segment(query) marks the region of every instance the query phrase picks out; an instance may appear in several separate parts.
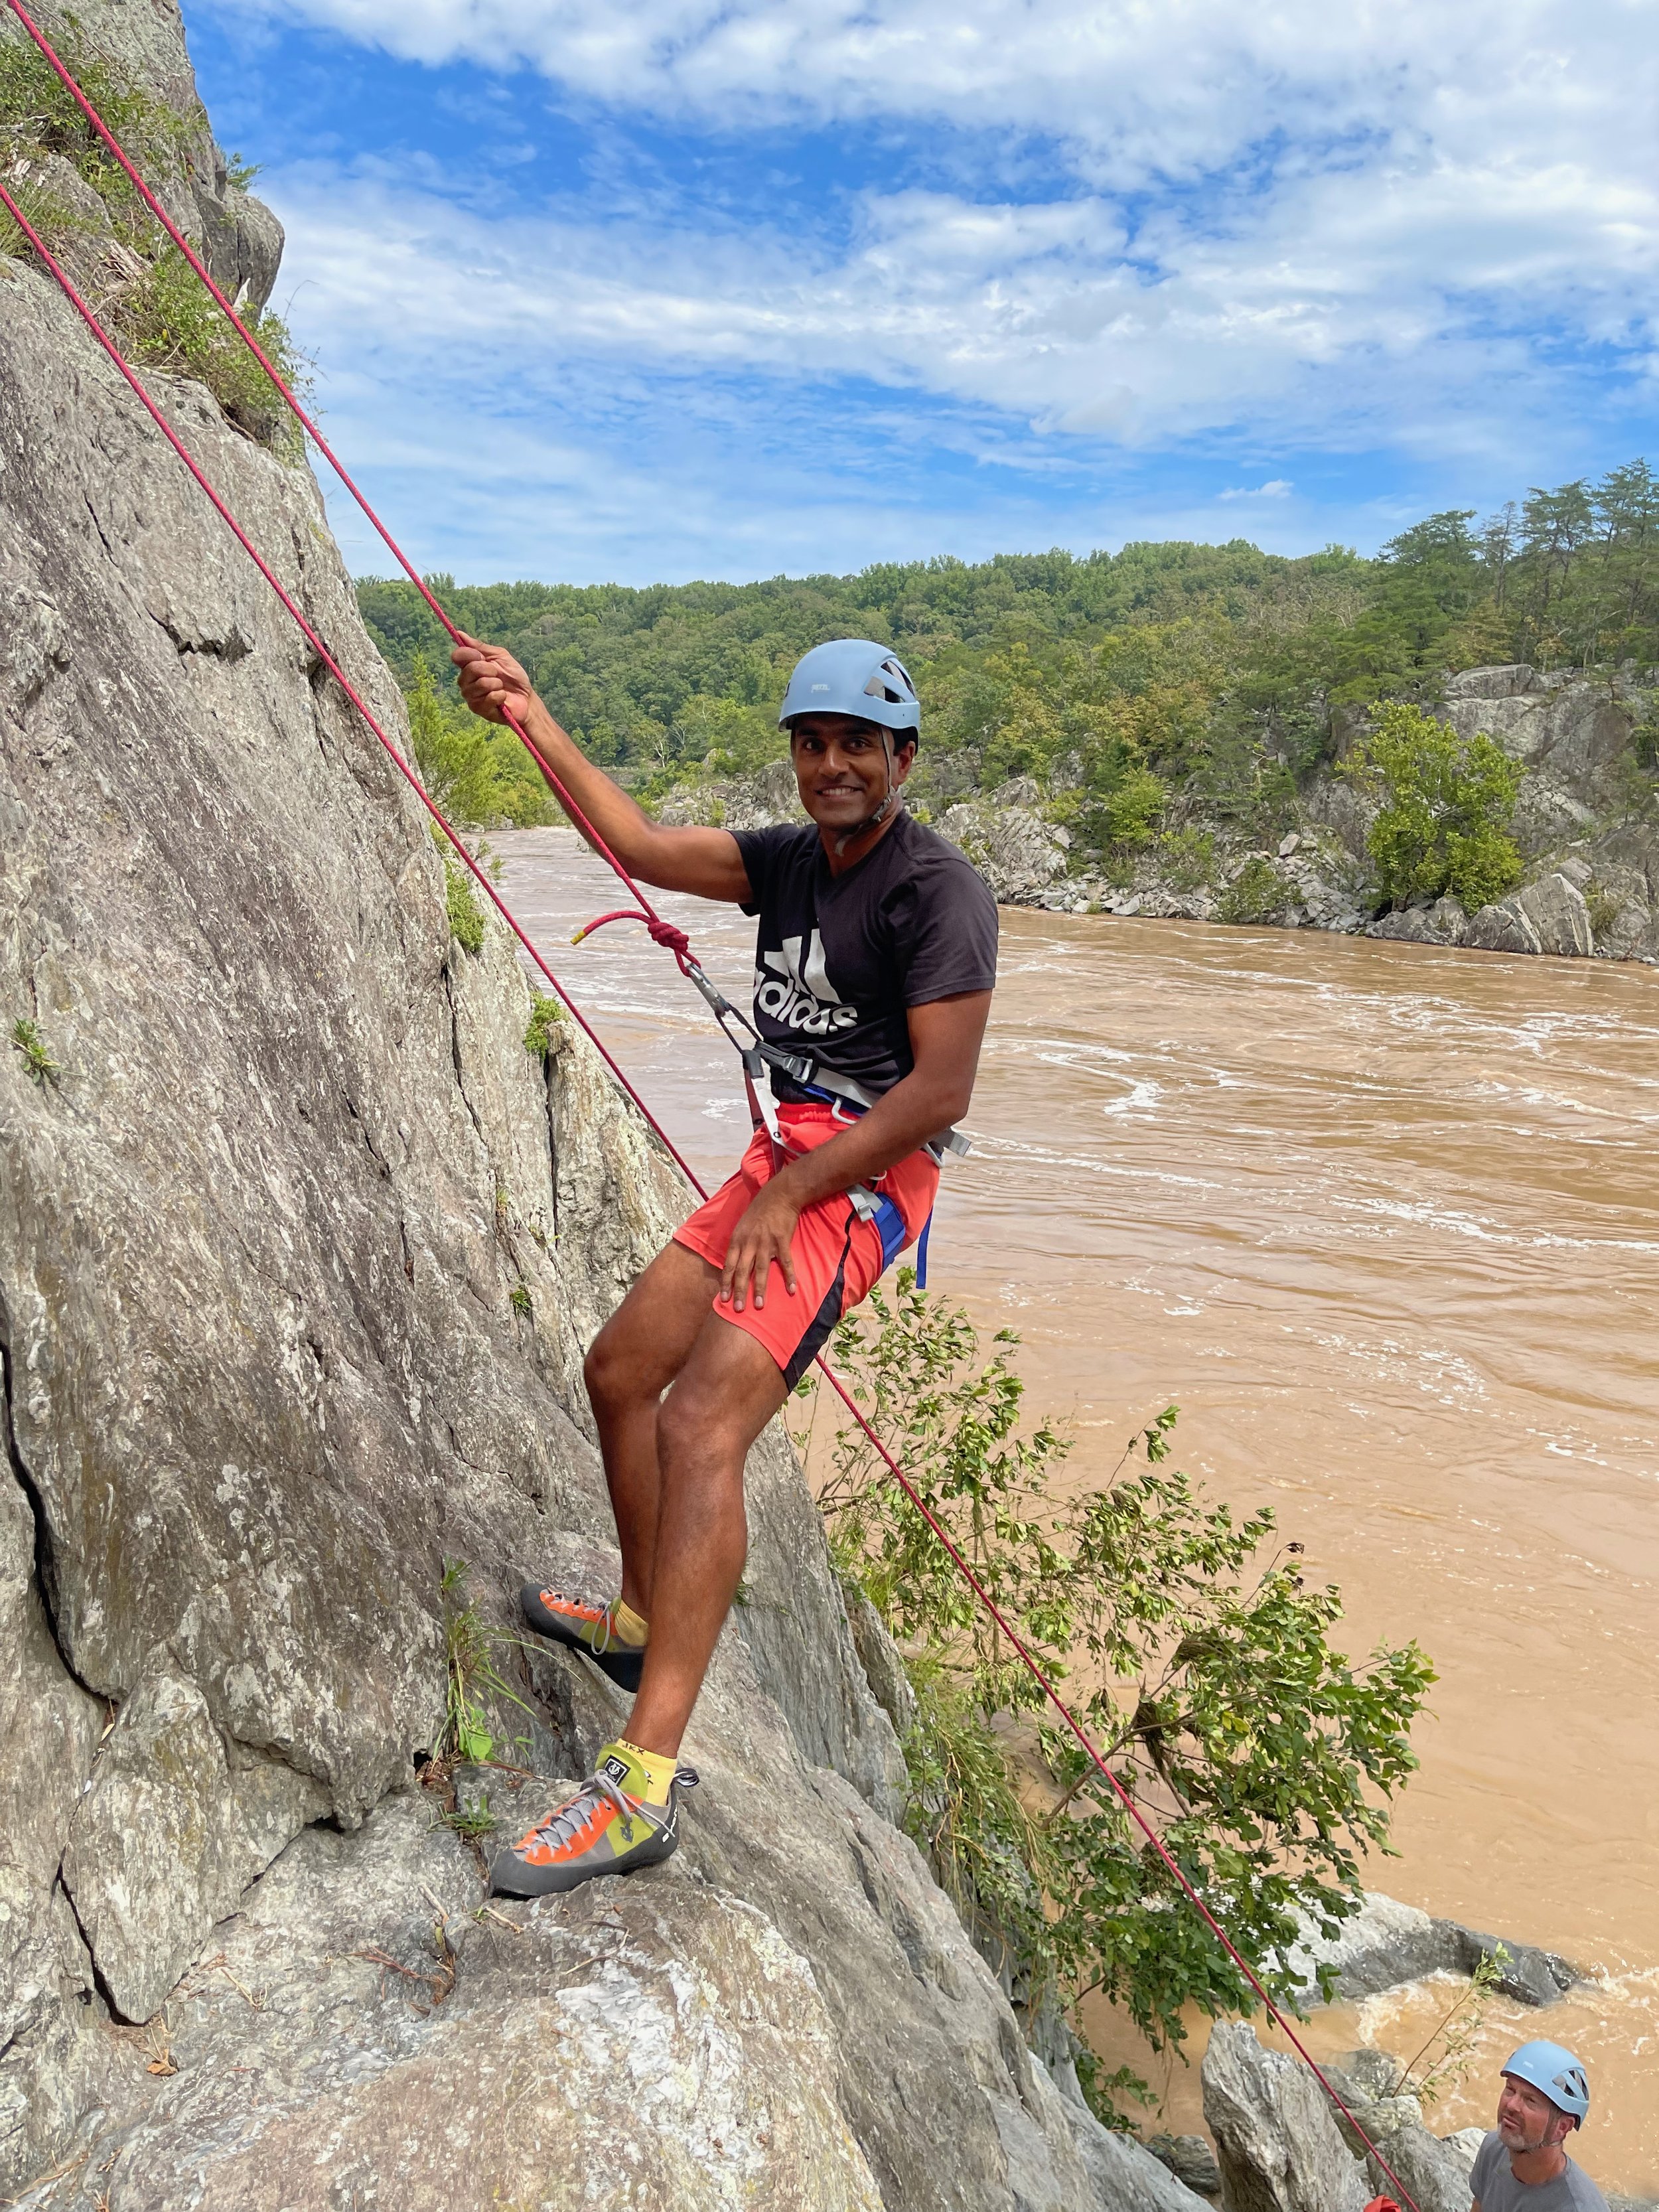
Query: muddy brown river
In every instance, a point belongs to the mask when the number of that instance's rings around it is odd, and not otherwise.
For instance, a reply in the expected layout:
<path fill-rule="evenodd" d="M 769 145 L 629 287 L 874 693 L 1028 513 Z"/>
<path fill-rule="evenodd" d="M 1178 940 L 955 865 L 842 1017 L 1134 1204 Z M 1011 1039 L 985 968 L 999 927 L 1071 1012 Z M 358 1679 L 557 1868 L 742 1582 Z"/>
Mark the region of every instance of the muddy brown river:
<path fill-rule="evenodd" d="M 1659 1552 L 1659 973 L 1640 967 L 1498 957 L 1294 933 L 1004 911 L 1001 981 L 971 1117 L 973 1158 L 948 1165 L 933 1238 L 932 1279 L 986 1322 L 1019 1328 L 1032 1405 L 1073 1425 L 1072 1480 L 1103 1474 L 1129 1433 L 1171 1401 L 1181 1406 L 1176 1461 L 1242 1507 L 1270 1502 L 1316 1573 L 1342 1588 L 1349 1649 L 1415 1636 L 1441 1675 L 1416 1741 L 1423 1767 L 1399 1804 L 1395 1859 L 1373 1862 L 1368 1882 L 1411 1903 L 1561 1952 L 1597 1978 L 1545 2015 L 1499 2005 L 1486 2021 L 1477 2069 L 1433 2118 L 1439 2127 L 1491 2123 L 1495 2064 L 1522 2036 L 1542 2031 L 1576 2045 L 1591 2071 L 1594 2113 L 1573 2152 L 1605 2187 L 1659 2197 L 1659 1720 L 1653 1693 Z M 570 929 L 617 902 L 609 874 L 563 830 L 501 835 L 504 890 L 706 1181 L 726 1173 L 749 1127 L 734 1061 L 666 957 L 625 925 L 573 951 Z M 1432 1987 L 1316 2016 L 1310 2038 L 1325 2052 L 1370 2040 L 1407 2057 L 1453 1993 Z M 733 911 L 665 899 L 735 999 L 748 990 L 751 927 Z M 1198 2124 L 1197 2068 L 1152 2061 L 1112 2036 L 1164 2092 L 1171 2125 Z"/>

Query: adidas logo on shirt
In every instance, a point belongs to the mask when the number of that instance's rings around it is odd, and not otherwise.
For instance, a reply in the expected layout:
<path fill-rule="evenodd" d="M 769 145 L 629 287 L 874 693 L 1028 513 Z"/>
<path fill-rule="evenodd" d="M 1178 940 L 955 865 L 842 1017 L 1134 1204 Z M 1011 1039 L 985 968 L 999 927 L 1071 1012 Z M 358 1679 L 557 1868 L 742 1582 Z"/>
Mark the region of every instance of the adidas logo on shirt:
<path fill-rule="evenodd" d="M 762 966 L 757 970 L 755 1005 L 776 1022 L 807 1035 L 826 1036 L 857 1024 L 858 1009 L 840 1000 L 828 978 L 824 950 L 820 932 L 815 927 L 807 940 L 798 935 L 783 939 L 780 951 L 761 951 Z"/>

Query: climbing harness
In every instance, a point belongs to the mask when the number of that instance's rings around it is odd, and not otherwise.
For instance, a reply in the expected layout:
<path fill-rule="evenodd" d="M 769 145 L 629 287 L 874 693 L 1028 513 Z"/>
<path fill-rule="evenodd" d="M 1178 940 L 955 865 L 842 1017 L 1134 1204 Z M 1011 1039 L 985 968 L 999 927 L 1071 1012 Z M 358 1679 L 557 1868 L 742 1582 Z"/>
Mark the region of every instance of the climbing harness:
<path fill-rule="evenodd" d="M 698 1194 L 709 1194 L 122 354 L 2 180 L 0 204 L 538 969 L 587 1036 L 625 1093 Z M 1419 2212 L 1418 2206 L 839 1377 L 821 1356 L 815 1364 L 1083 1753 L 1396 2194 L 1404 2212 Z M 20 0 L 4 1 L 158 221 L 258 361 L 289 408 L 452 639 L 460 642 L 459 632 L 338 460 L 308 414 Z M 696 966 L 686 934 L 657 913 L 514 714 L 503 714 L 580 833 L 610 865 L 637 905 L 603 919 L 636 918 L 674 955 L 684 974 Z M 720 997 L 706 976 L 697 984 L 712 1002 Z"/>

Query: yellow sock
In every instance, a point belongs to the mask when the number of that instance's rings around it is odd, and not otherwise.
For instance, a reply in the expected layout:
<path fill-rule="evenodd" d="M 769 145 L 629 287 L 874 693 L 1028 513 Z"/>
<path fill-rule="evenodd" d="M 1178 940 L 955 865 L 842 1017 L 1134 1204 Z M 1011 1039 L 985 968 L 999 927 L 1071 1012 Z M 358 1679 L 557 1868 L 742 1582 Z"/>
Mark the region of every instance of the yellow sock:
<path fill-rule="evenodd" d="M 610 1610 L 613 1632 L 621 1643 L 635 1649 L 644 1648 L 648 1640 L 648 1621 L 618 1595 Z"/>
<path fill-rule="evenodd" d="M 624 1739 L 618 1739 L 611 1748 L 623 1754 L 633 1770 L 629 1780 L 621 1785 L 633 1795 L 655 1806 L 665 1806 L 669 1802 L 670 1790 L 678 1764 L 677 1756 L 653 1753 Z M 604 1753 L 600 1753 L 600 1765 L 604 1764 Z"/>

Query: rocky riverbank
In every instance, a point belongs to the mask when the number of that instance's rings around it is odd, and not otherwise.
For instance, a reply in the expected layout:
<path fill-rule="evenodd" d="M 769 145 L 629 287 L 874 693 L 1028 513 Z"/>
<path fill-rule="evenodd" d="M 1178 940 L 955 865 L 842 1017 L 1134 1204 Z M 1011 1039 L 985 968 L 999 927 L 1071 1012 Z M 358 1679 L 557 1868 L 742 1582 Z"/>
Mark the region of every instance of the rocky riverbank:
<path fill-rule="evenodd" d="M 1652 817 L 1651 781 L 1638 768 L 1635 743 L 1650 709 L 1650 693 L 1624 677 L 1595 679 L 1505 665 L 1467 671 L 1450 678 L 1438 711 L 1463 736 L 1486 732 L 1525 769 L 1513 829 L 1528 873 L 1515 893 L 1471 915 L 1449 896 L 1391 913 L 1376 884 L 1366 842 L 1375 810 L 1350 781 L 1330 771 L 1317 775 L 1298 795 L 1294 823 L 1267 847 L 1198 817 L 1106 866 L 1080 860 L 1063 821 L 1065 792 L 1022 776 L 987 797 L 930 799 L 924 759 L 915 783 L 920 807 L 979 865 L 1001 902 L 1054 910 L 1302 927 L 1491 951 L 1659 961 L 1659 825 Z M 748 777 L 687 785 L 662 805 L 664 819 L 720 821 L 739 828 L 798 817 L 793 782 L 781 762 Z"/>

